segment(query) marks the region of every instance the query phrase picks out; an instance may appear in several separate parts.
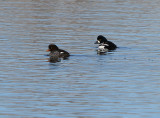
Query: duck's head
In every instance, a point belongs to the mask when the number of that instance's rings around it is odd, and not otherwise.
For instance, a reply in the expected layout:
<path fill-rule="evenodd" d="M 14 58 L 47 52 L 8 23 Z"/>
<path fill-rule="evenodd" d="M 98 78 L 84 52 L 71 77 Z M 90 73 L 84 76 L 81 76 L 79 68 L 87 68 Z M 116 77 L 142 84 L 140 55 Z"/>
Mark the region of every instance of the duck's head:
<path fill-rule="evenodd" d="M 46 50 L 47 52 L 50 51 L 55 51 L 59 49 L 55 44 L 51 44 L 48 46 L 48 50 Z"/>
<path fill-rule="evenodd" d="M 97 44 L 106 43 L 108 41 L 104 36 L 100 35 L 97 37 L 97 41 L 94 43 Z"/>

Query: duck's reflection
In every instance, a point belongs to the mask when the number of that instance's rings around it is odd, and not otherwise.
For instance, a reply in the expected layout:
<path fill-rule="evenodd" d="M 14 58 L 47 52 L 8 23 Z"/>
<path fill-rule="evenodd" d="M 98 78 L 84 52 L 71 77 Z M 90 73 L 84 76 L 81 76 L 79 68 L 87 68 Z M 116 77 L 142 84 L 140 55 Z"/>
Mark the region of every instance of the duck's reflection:
<path fill-rule="evenodd" d="M 52 63 L 60 62 L 62 58 L 63 59 L 68 59 L 68 58 L 70 55 L 67 51 L 60 49 L 54 44 L 50 44 L 48 47 L 48 50 L 46 51 L 50 51 L 49 56 L 50 56 L 48 61 Z"/>

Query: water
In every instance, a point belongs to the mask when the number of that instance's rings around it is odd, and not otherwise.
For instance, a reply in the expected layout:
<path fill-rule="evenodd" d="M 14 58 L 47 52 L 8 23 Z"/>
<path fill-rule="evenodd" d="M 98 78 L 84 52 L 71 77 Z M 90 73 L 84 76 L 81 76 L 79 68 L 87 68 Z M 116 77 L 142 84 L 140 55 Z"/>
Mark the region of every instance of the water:
<path fill-rule="evenodd" d="M 156 118 L 160 116 L 160 81 L 159 76 L 160 64 L 159 60 L 160 56 L 159 50 L 160 44 L 160 12 L 159 1 L 141 0 L 142 1 L 104 0 L 60 0 L 56 1 L 52 0 L 1 0 L 0 9 L 0 86 L 0 117 L 3 118 L 87 118 Z M 49 43 L 55 43 L 61 48 L 70 52 L 71 56 L 68 60 L 63 60 L 57 63 L 49 63 L 46 50 Z M 98 35 L 104 35 L 111 41 L 118 45 L 118 49 L 105 55 L 97 55 L 96 51 L 97 47 L 94 43 Z"/>

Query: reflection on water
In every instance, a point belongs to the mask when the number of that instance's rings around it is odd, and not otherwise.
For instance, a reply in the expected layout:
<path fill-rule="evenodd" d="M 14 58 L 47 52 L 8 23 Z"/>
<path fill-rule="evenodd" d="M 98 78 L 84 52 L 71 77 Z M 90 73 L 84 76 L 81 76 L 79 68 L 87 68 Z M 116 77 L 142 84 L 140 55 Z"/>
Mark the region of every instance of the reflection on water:
<path fill-rule="evenodd" d="M 75 117 L 80 118 L 97 118 L 101 117 L 116 118 L 129 118 L 133 117 L 156 118 L 160 115 L 159 108 L 159 87 L 160 83 L 159 76 L 160 65 L 159 60 L 160 56 L 159 51 L 160 43 L 159 26 L 160 22 L 159 7 L 159 0 L 152 1 L 146 0 L 139 1 L 105 0 L 96 1 L 94 0 L 61 0 L 57 1 L 49 0 L 11 0 L 13 1 L 3 0 L 0 5 L 0 50 L 0 74 L 0 116 L 10 118 L 19 118 L 23 117 L 36 118 L 46 118 L 50 117 L 63 118 L 67 117 L 71 118 Z M 49 63 L 46 51 L 49 43 L 54 43 L 71 53 L 70 59 L 56 63 Z M 98 35 L 103 35 L 116 44 L 119 48 L 113 52 L 109 52 L 105 55 L 98 55 L 96 51 L 97 47 L 94 44 Z"/>

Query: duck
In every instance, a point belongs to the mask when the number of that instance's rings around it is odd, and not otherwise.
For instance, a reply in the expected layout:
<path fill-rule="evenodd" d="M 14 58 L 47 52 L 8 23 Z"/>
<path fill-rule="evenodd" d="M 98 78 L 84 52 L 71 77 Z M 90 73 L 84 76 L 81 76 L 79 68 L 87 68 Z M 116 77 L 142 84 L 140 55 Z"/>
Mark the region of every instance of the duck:
<path fill-rule="evenodd" d="M 62 49 L 59 49 L 58 46 L 52 43 L 50 45 L 49 43 L 48 50 L 45 51 L 50 52 L 49 55 L 50 56 L 49 61 L 52 62 L 57 62 L 61 61 L 61 57 L 63 59 L 67 59 L 70 55 L 68 52 Z"/>
<path fill-rule="evenodd" d="M 99 48 L 103 46 L 109 50 L 115 50 L 117 48 L 116 44 L 115 44 L 112 42 L 107 40 L 104 36 L 100 35 L 97 37 L 97 42 L 96 40 L 95 44 L 101 44 L 99 45 L 100 47 Z M 105 47 L 105 45 L 106 45 L 106 46 Z"/>

